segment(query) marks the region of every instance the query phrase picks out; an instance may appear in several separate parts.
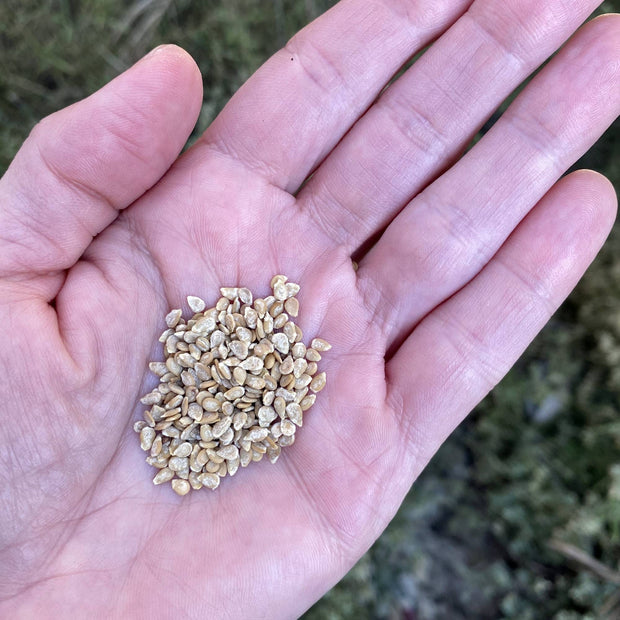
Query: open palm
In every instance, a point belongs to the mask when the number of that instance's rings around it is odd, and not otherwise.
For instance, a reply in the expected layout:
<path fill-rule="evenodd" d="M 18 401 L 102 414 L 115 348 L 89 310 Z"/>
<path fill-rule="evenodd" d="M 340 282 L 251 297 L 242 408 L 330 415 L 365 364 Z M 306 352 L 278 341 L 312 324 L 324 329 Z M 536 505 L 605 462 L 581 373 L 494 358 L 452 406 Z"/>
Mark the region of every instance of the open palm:
<path fill-rule="evenodd" d="M 598 4 L 592 0 L 577 3 L 569 14 L 566 1 L 343 1 L 293 39 L 254 75 L 192 149 L 176 159 L 198 116 L 201 99 L 200 75 L 190 58 L 176 47 L 161 47 L 95 95 L 40 122 L 0 183 L 0 267 L 3 401 L 0 482 L 0 615 L 7 617 L 63 617 L 79 609 L 78 616 L 264 618 L 297 616 L 343 575 L 387 525 L 420 470 L 460 420 L 497 383 L 579 279 L 605 238 L 615 214 L 615 196 L 609 182 L 593 172 L 578 172 L 557 180 L 617 116 L 620 97 L 618 19 L 612 15 L 585 26 L 527 87 L 484 138 L 462 157 L 473 135 L 514 88 L 563 43 Z M 152 387 L 147 361 L 162 358 L 157 340 L 165 313 L 192 293 L 214 303 L 220 286 L 246 285 L 261 296 L 276 272 L 302 284 L 300 324 L 307 340 L 319 334 L 334 346 L 321 363 L 329 378 L 296 441 L 273 467 L 266 460 L 224 480 L 219 489 L 178 497 L 167 487 L 155 487 L 131 426 L 142 413 L 137 398 Z M 377 96 L 406 59 L 437 38 L 436 43 L 377 100 Z"/>

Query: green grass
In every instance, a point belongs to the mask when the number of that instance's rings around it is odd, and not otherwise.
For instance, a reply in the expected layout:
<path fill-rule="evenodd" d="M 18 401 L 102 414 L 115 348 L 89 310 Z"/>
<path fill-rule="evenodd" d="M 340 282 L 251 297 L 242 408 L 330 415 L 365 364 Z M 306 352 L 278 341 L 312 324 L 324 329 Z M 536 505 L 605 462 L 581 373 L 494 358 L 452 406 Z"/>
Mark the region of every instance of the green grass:
<path fill-rule="evenodd" d="M 501 385 L 479 407 L 443 447 L 410 494 L 387 531 L 344 580 L 307 613 L 306 619 L 486 618 L 571 620 L 620 617 L 620 589 L 596 561 L 617 576 L 620 567 L 620 235 L 617 228 L 582 283 Z M 0 173 L 38 119 L 91 93 L 160 42 L 176 42 L 195 57 L 204 75 L 205 97 L 195 136 L 204 129 L 244 80 L 298 28 L 333 3 L 326 0 L 213 0 L 209 2 L 154 0 L 130 4 L 116 0 L 3 0 L 0 11 Z M 578 165 L 601 170 L 620 187 L 620 126 L 616 123 Z M 566 544 L 582 553 L 578 561 L 566 559 Z M 619 10 L 620 2 L 604 2 L 603 11 Z M 563 542 L 564 554 L 550 546 L 553 540 Z"/>

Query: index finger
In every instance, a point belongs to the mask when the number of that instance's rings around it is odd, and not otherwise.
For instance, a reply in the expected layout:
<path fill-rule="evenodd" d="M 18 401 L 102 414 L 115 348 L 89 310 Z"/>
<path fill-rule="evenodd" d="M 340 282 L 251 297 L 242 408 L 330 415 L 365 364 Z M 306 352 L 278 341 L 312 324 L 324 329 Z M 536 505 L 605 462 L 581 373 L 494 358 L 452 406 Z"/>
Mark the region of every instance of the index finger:
<path fill-rule="evenodd" d="M 461 15 L 473 0 L 383 0 L 371 2 L 360 0 L 343 0 L 296 35 L 246 82 L 204 134 L 199 144 L 225 153 L 258 171 L 273 184 L 289 191 L 295 191 L 304 179 L 328 153 L 370 105 L 388 81 L 409 58 L 435 38 Z"/>

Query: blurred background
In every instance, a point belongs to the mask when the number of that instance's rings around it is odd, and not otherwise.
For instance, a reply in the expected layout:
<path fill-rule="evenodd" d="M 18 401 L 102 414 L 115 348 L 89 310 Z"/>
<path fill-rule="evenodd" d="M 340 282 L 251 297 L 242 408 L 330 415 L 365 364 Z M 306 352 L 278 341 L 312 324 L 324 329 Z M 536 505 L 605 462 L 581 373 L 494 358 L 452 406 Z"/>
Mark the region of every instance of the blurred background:
<path fill-rule="evenodd" d="M 304 616 L 306 620 L 377 619 L 546 619 L 563 620 L 620 618 L 620 229 L 618 225 L 583 281 L 508 376 L 451 437 L 416 484 L 387 531 L 342 581 Z M 0 175 L 38 119 L 91 93 L 159 43 L 176 42 L 192 54 L 202 70 L 205 96 L 195 136 L 202 132 L 236 89 L 295 31 L 335 3 L 329 0 L 1 0 L 0 5 Z M 602 171 L 620 188 L 620 125 L 618 121 L 577 165 Z M 600 11 L 620 11 L 620 0 L 604 2 Z"/>

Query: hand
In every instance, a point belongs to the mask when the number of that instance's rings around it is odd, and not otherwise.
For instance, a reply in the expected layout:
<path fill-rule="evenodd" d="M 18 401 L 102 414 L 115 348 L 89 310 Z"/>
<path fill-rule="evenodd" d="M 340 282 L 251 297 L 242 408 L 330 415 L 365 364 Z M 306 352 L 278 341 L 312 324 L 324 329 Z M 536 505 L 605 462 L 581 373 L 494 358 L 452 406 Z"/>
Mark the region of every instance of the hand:
<path fill-rule="evenodd" d="M 614 218 L 615 194 L 608 180 L 585 170 L 557 180 L 618 116 L 620 98 L 618 16 L 607 16 L 587 25 L 548 64 L 475 147 L 462 155 L 471 138 L 506 96 L 563 43 L 598 4 L 592 0 L 571 4 L 558 0 L 492 2 L 459 0 L 418 2 L 345 0 L 295 37 L 251 78 L 192 149 L 176 159 L 197 118 L 201 102 L 201 78 L 190 57 L 174 46 L 160 48 L 91 97 L 40 122 L 0 183 L 0 272 L 3 380 L 1 496 L 0 615 L 7 618 L 80 616 L 258 618 L 295 617 L 344 575 L 387 525 L 417 475 L 450 432 L 506 372 L 580 278 L 602 244 Z M 153 385 L 146 363 L 160 357 L 158 338 L 165 313 L 193 293 L 213 302 L 220 285 L 245 285 L 264 295 L 276 272 L 302 284 L 300 322 L 307 339 L 319 334 L 334 346 L 321 363 L 329 378 L 295 443 L 275 465 L 256 463 L 219 487 L 178 498 L 169 487 L 156 487 L 131 428 L 143 411 L 137 399 Z M 437 42 L 377 101 L 377 95 L 407 58 L 438 37 Z"/>

